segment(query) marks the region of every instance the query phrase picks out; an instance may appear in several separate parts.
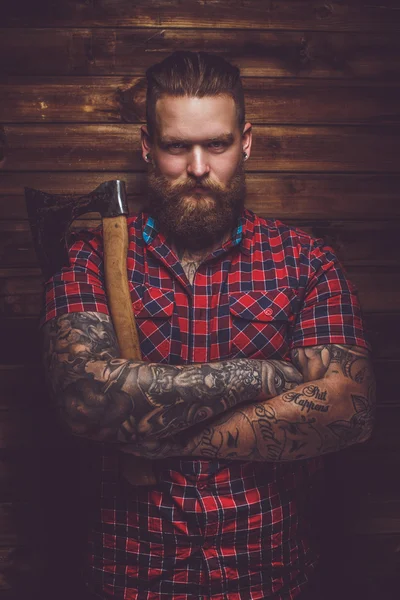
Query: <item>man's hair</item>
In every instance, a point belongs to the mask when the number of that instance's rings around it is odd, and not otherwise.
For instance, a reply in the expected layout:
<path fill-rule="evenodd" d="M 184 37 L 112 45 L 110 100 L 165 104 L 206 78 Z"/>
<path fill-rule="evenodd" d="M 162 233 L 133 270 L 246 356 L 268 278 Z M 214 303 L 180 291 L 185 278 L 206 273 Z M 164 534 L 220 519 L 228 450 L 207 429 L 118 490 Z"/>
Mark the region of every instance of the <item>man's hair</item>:
<path fill-rule="evenodd" d="M 176 51 L 161 62 L 154 65 L 146 71 L 147 83 L 146 114 L 148 130 L 150 137 L 154 137 L 156 115 L 155 110 L 157 100 L 166 95 L 196 97 L 201 98 L 205 96 L 230 95 L 234 100 L 236 107 L 239 127 L 243 128 L 245 121 L 245 113 L 244 94 L 239 69 L 218 55 L 202 52 Z"/>

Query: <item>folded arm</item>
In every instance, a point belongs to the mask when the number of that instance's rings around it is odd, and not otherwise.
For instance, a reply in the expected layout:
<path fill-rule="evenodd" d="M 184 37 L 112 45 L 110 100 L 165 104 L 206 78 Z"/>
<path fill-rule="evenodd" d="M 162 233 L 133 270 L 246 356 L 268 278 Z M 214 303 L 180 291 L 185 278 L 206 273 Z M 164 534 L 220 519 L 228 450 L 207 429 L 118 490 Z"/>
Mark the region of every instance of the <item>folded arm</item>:
<path fill-rule="evenodd" d="M 198 423 L 212 419 L 242 403 L 266 400 L 292 388 L 303 380 L 299 372 L 292 364 L 282 361 L 263 361 L 240 359 L 203 364 L 179 366 L 128 360 L 118 358 L 118 345 L 110 318 L 98 312 L 78 312 L 63 315 L 48 322 L 44 328 L 45 365 L 51 392 L 58 404 L 62 418 L 73 434 L 100 441 L 141 444 L 145 439 L 158 440 L 177 433 Z"/>
<path fill-rule="evenodd" d="M 155 458 L 177 455 L 202 457 L 210 459 L 229 459 L 263 461 L 289 461 L 309 458 L 338 450 L 369 439 L 373 426 L 375 407 L 375 383 L 368 352 L 356 346 L 325 345 L 306 348 L 297 348 L 292 353 L 292 360 L 304 376 L 304 383 L 271 399 L 236 407 L 207 424 L 203 424 L 166 441 L 147 439 L 142 447 L 132 448 L 133 453 Z"/>

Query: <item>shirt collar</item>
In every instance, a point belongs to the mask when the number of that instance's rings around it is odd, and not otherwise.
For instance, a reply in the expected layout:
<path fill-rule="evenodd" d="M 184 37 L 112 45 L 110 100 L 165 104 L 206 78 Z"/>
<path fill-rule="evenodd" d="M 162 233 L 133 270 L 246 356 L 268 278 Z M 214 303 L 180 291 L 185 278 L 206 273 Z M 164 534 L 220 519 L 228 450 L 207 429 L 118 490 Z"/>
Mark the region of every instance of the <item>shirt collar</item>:
<path fill-rule="evenodd" d="M 144 219 L 143 238 L 146 244 L 146 245 L 150 245 L 152 243 L 158 232 L 158 228 L 155 219 L 151 216 L 146 217 Z"/>

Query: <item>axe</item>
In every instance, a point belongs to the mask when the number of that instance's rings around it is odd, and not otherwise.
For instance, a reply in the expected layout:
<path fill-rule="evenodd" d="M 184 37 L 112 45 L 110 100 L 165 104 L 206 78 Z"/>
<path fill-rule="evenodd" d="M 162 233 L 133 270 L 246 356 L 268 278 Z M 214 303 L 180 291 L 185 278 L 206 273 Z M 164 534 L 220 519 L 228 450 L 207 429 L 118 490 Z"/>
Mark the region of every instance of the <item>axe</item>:
<path fill-rule="evenodd" d="M 140 344 L 132 307 L 127 274 L 127 265 L 128 232 L 126 218 L 128 211 L 126 198 L 125 183 L 119 180 L 112 180 L 103 183 L 90 193 L 79 197 L 71 195 L 56 195 L 25 187 L 25 199 L 36 252 L 42 272 L 47 279 L 65 267 L 69 266 L 67 235 L 70 224 L 78 217 L 89 212 L 99 212 L 102 218 L 104 253 L 104 269 L 107 300 L 120 351 L 121 357 L 126 359 L 141 360 Z M 156 483 L 151 461 L 121 453 L 122 475 L 133 485 L 151 485 Z"/>

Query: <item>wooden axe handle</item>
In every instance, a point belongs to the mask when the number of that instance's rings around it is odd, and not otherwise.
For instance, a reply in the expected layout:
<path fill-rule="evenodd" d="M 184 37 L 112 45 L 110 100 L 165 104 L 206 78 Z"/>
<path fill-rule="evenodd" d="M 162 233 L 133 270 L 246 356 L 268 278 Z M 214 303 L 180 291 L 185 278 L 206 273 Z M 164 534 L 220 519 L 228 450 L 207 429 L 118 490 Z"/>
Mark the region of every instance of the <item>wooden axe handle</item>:
<path fill-rule="evenodd" d="M 134 317 L 127 275 L 127 267 L 128 231 L 126 217 L 122 216 L 104 218 L 102 222 L 103 226 L 104 262 L 107 299 L 122 358 L 136 360 L 141 360 L 140 342 Z M 157 483 L 153 470 L 152 461 L 121 452 L 122 475 L 133 485 L 153 485 Z"/>

